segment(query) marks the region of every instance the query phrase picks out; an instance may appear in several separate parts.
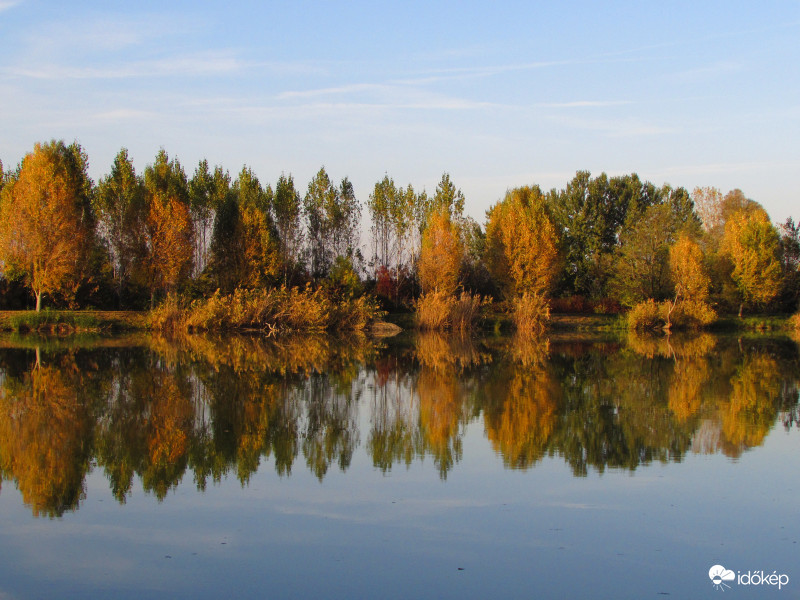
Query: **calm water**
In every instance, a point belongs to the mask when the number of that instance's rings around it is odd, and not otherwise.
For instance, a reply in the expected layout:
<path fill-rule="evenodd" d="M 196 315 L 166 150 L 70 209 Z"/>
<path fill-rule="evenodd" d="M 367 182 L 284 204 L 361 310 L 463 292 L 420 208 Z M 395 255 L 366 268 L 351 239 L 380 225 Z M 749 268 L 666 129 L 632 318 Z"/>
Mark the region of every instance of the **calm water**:
<path fill-rule="evenodd" d="M 798 344 L 786 338 L 613 339 L 566 337 L 524 342 L 512 339 L 465 340 L 431 335 L 383 340 L 308 338 L 272 342 L 249 338 L 192 338 L 179 343 L 153 338 L 62 340 L 3 338 L 0 347 L 0 598 L 582 598 L 715 597 L 724 590 L 734 597 L 800 598 L 800 431 Z M 715 589 L 708 570 L 717 563 L 734 572 L 728 588 Z M 743 584 L 742 573 L 787 576 L 785 585 Z"/>

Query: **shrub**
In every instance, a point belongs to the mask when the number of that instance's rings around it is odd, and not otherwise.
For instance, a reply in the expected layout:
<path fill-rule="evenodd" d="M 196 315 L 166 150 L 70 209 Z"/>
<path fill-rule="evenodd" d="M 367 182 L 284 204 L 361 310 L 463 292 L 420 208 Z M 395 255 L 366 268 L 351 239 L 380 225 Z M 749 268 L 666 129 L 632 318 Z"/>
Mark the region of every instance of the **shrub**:
<path fill-rule="evenodd" d="M 680 301 L 669 317 L 671 329 L 698 329 L 706 327 L 715 321 L 717 317 L 716 312 L 705 302 L 693 300 Z M 666 303 L 662 303 L 662 306 L 666 307 Z"/>
<path fill-rule="evenodd" d="M 232 330 L 299 331 L 311 332 L 329 329 L 340 331 L 362 330 L 374 320 L 382 316 L 376 300 L 370 297 L 334 301 L 321 289 L 314 290 L 309 287 L 302 289 L 280 287 L 282 288 L 249 290 L 238 288 L 231 294 L 221 294 L 218 289 L 210 298 L 195 301 L 186 309 L 181 309 L 177 305 L 166 303 L 154 311 L 151 316 L 151 326 L 155 329 L 168 331 L 178 329 L 194 331 Z"/>
<path fill-rule="evenodd" d="M 452 306 L 455 302 L 455 298 L 442 292 L 434 291 L 421 295 L 415 304 L 417 323 L 420 329 L 427 330 L 440 330 L 449 329 L 452 323 L 451 318 L 451 312 Z"/>
<path fill-rule="evenodd" d="M 367 328 L 370 324 L 380 319 L 384 313 L 380 309 L 378 301 L 373 296 L 365 296 L 355 299 L 351 299 L 333 303 L 330 313 L 328 328 L 338 331 L 362 331 Z"/>
<path fill-rule="evenodd" d="M 513 308 L 512 319 L 516 327 L 518 333 L 527 334 L 537 334 L 543 332 L 547 322 L 550 317 L 550 309 L 549 304 L 545 297 L 539 294 L 526 292 L 520 297 L 513 299 Z"/>
<path fill-rule="evenodd" d="M 554 298 L 550 301 L 551 312 L 556 313 L 581 314 L 619 314 L 622 310 L 620 303 L 616 300 L 609 298 L 603 298 L 595 300 L 579 295 L 568 296 L 570 297 Z"/>
<path fill-rule="evenodd" d="M 666 329 L 673 330 L 696 329 L 706 327 L 715 321 L 717 316 L 714 310 L 705 302 L 693 300 L 682 300 L 673 307 L 671 302 L 656 303 L 652 298 L 634 305 L 627 315 L 628 327 L 634 330 L 653 330 Z"/>
<path fill-rule="evenodd" d="M 663 317 L 661 307 L 652 299 L 648 299 L 633 306 L 627 314 L 628 328 L 636 330 L 651 330 L 663 328 L 665 321 Z"/>
<path fill-rule="evenodd" d="M 491 299 L 480 296 L 480 295 L 462 291 L 458 298 L 454 299 L 451 307 L 450 318 L 451 325 L 454 330 L 465 331 L 471 329 L 482 320 L 485 308 L 491 303 Z"/>
<path fill-rule="evenodd" d="M 788 321 L 791 332 L 793 338 L 800 342 L 800 311 L 789 318 L 789 321 Z"/>
<path fill-rule="evenodd" d="M 474 327 L 483 318 L 484 308 L 492 301 L 477 294 L 462 291 L 458 298 L 439 291 L 433 291 L 422 295 L 415 304 L 417 324 L 420 329 L 427 330 L 451 330 L 466 331 Z"/>
<path fill-rule="evenodd" d="M 149 327 L 166 333 L 176 333 L 185 329 L 186 317 L 185 311 L 181 308 L 175 298 L 169 298 L 156 308 L 150 311 L 149 320 Z"/>

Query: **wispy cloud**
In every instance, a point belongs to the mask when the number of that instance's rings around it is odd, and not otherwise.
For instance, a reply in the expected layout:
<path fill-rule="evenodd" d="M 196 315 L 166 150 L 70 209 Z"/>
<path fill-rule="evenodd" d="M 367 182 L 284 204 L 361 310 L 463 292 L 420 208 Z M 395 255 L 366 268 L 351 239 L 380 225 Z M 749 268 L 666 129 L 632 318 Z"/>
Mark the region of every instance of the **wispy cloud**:
<path fill-rule="evenodd" d="M 744 161 L 740 162 L 726 162 L 699 164 L 676 165 L 653 171 L 667 178 L 677 175 L 700 175 L 731 174 L 747 172 L 771 172 L 791 170 L 795 171 L 800 168 L 800 164 L 796 161 Z"/>
<path fill-rule="evenodd" d="M 711 78 L 736 72 L 741 70 L 746 67 L 743 63 L 731 61 L 719 61 L 708 64 L 677 72 L 667 76 L 668 79 L 683 83 L 699 81 L 705 81 Z"/>
<path fill-rule="evenodd" d="M 370 92 L 387 92 L 394 88 L 386 84 L 368 83 L 357 83 L 345 85 L 306 90 L 293 91 L 289 90 L 278 94 L 277 99 L 282 100 L 298 99 L 309 98 L 332 95 L 340 95 Z"/>
<path fill-rule="evenodd" d="M 161 58 L 145 61 L 135 61 L 127 63 L 98 66 L 74 67 L 55 64 L 47 64 L 9 67 L 1 71 L 8 75 L 46 80 L 85 79 L 118 79 L 147 77 L 220 75 L 238 72 L 247 68 L 247 64 L 231 54 L 223 52 Z"/>
<path fill-rule="evenodd" d="M 110 122 L 115 122 L 137 120 L 149 120 L 158 114 L 151 111 L 133 109 L 121 108 L 97 113 L 92 117 L 95 119 Z"/>
<path fill-rule="evenodd" d="M 534 106 L 541 108 L 599 108 L 621 106 L 633 104 L 633 102 L 628 100 L 597 101 L 587 100 L 583 100 L 581 101 L 555 102 L 549 103 L 538 103 Z"/>
<path fill-rule="evenodd" d="M 0 12 L 8 10 L 22 4 L 22 0 L 0 0 Z"/>
<path fill-rule="evenodd" d="M 677 128 L 645 122 L 637 118 L 585 119 L 581 118 L 557 116 L 551 118 L 560 123 L 574 129 L 604 133 L 611 137 L 632 137 L 664 135 L 678 133 Z"/>

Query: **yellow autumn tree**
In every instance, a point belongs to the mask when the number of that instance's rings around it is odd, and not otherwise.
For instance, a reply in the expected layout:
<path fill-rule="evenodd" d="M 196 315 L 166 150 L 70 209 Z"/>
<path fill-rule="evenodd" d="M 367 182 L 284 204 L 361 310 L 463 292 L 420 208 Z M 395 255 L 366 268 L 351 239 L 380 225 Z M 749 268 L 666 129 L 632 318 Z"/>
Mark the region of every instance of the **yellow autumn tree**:
<path fill-rule="evenodd" d="M 546 298 L 557 272 L 559 259 L 557 231 L 545 203 L 545 199 L 538 186 L 519 188 L 509 191 L 503 201 L 498 203 L 487 212 L 486 239 L 486 256 L 489 270 L 507 298 L 511 299 L 514 307 L 513 318 L 518 331 L 525 334 L 541 333 L 549 316 L 549 303 Z"/>
<path fill-rule="evenodd" d="M 44 145 L 36 144 L 33 152 L 25 156 L 18 174 L 4 187 L 0 209 L 0 258 L 5 263 L 6 275 L 18 274 L 23 277 L 36 299 L 36 311 L 41 309 L 42 295 L 60 292 L 68 288 L 79 277 L 91 234 L 90 225 L 91 219 L 84 214 L 85 208 L 81 204 L 80 182 L 70 173 L 69 161 L 72 150 L 59 141 Z"/>
<path fill-rule="evenodd" d="M 517 188 L 508 192 L 504 200 L 490 209 L 487 214 L 486 237 L 486 250 L 489 269 L 507 296 L 520 296 L 525 293 L 543 295 L 551 288 L 558 266 L 558 239 L 555 227 L 546 209 L 544 197 L 537 186 Z"/>
<path fill-rule="evenodd" d="M 675 298 L 661 303 L 661 311 L 665 317 L 667 329 L 673 326 L 679 328 L 700 328 L 711 324 L 716 318 L 716 313 L 708 303 L 711 281 L 705 266 L 703 249 L 689 233 L 683 231 L 669 250 L 669 263 L 670 277 L 675 288 Z"/>
<path fill-rule="evenodd" d="M 721 250 L 730 260 L 733 266 L 731 275 L 740 295 L 739 315 L 741 315 L 744 304 L 763 305 L 772 300 L 780 290 L 781 280 L 781 267 L 779 259 L 779 237 L 766 212 L 760 208 L 756 210 L 741 210 L 734 213 L 727 219 L 722 241 Z"/>
<path fill-rule="evenodd" d="M 189 207 L 175 198 L 157 198 L 152 200 L 146 222 L 146 233 L 149 244 L 149 253 L 147 263 L 150 284 L 153 291 L 160 289 L 170 293 L 174 291 L 179 282 L 186 278 L 191 272 L 194 248 L 193 243 L 193 227 Z"/>
<path fill-rule="evenodd" d="M 438 292 L 449 296 L 455 293 L 459 282 L 459 272 L 463 255 L 463 249 L 457 229 L 450 216 L 449 212 L 444 210 L 437 210 L 430 215 L 427 226 L 423 233 L 418 269 L 420 281 L 423 292 Z"/>
<path fill-rule="evenodd" d="M 153 165 L 147 167 L 144 174 L 147 206 L 145 218 L 141 224 L 141 236 L 144 241 L 144 257 L 140 264 L 139 277 L 143 279 L 142 283 L 151 290 L 151 306 L 157 291 L 173 294 L 179 284 L 191 274 L 194 256 L 194 227 L 189 205 L 190 198 L 188 181 L 182 167 L 176 159 L 170 160 L 165 150 L 161 149 Z"/>
<path fill-rule="evenodd" d="M 710 279 L 703 264 L 703 251 L 699 244 L 687 233 L 682 233 L 670 248 L 669 253 L 669 261 L 672 280 L 680 294 L 685 298 L 697 301 L 704 301 L 708 298 L 709 292 Z"/>

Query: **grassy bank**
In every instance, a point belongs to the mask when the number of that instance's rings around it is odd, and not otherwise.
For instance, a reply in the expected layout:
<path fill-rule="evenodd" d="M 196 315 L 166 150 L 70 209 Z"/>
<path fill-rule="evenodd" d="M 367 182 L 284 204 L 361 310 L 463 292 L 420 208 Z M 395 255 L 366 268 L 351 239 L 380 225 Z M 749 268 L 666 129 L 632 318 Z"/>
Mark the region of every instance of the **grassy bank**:
<path fill-rule="evenodd" d="M 76 311 L 54 310 L 43 310 L 39 312 L 33 311 L 0 311 L 0 330 L 21 332 L 32 331 L 67 334 L 72 333 L 111 331 L 134 331 L 147 329 L 149 321 L 148 313 L 133 311 L 100 311 L 86 310 Z"/>
<path fill-rule="evenodd" d="M 66 334 L 104 332 L 142 332 L 161 328 L 154 326 L 153 313 L 134 311 L 96 311 L 92 310 L 74 311 L 44 310 L 38 313 L 34 311 L 0 311 L 0 331 L 29 332 L 40 332 L 48 334 Z M 546 329 L 551 332 L 590 333 L 624 331 L 627 327 L 624 315 L 560 314 L 550 315 Z M 739 318 L 735 315 L 728 315 L 720 318 L 707 329 L 713 332 L 788 332 L 795 328 L 791 315 L 750 315 Z M 515 329 L 509 314 L 489 311 L 481 329 L 485 333 L 510 333 Z M 401 329 L 410 330 L 415 328 L 415 313 L 396 313 L 384 316 L 386 321 Z M 204 312 L 204 326 L 196 329 L 205 330 L 236 329 L 239 327 L 213 327 L 212 323 L 225 321 L 217 311 L 210 311 L 206 305 Z M 356 327 L 350 326 L 352 330 L 365 326 L 366 320 L 356 319 Z M 383 320 L 373 323 L 379 330 Z M 258 329 L 251 320 L 249 329 Z M 306 316 L 313 316 L 313 310 Z"/>

